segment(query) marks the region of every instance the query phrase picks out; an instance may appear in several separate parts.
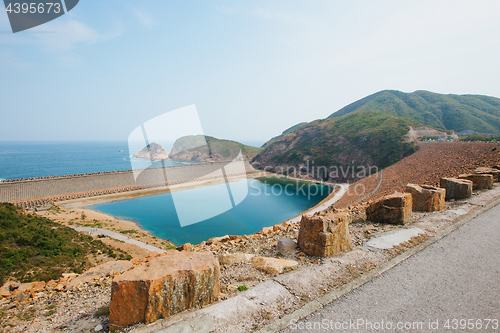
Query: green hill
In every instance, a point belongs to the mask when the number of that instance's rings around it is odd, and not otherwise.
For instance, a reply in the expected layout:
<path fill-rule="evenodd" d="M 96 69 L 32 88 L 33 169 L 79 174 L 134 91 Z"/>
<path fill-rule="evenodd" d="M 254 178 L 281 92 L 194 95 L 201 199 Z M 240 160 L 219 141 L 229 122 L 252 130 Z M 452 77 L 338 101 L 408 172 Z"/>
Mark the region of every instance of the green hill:
<path fill-rule="evenodd" d="M 382 168 L 386 167 L 413 153 L 417 149 L 413 143 L 404 142 L 403 137 L 408 131 L 410 125 L 420 125 L 416 121 L 400 117 L 372 111 L 363 112 L 359 111 L 344 116 L 315 121 L 299 127 L 266 146 L 253 160 L 256 166 L 271 168 L 275 171 L 300 170 L 301 174 L 307 173 L 315 178 L 343 180 L 352 180 L 356 178 L 351 172 L 345 174 L 348 166 L 356 166 L 359 171 L 364 167 L 375 166 Z M 332 171 L 335 167 L 344 169 L 344 174 L 334 177 L 316 172 L 320 166 Z M 311 170 L 312 165 L 316 166 L 316 171 Z"/>
<path fill-rule="evenodd" d="M 127 260 L 131 258 L 128 254 L 104 244 L 99 240 L 95 240 L 91 237 L 80 233 L 68 227 L 63 226 L 46 218 L 35 215 L 27 214 L 21 209 L 7 203 L 0 203 L 0 286 L 9 278 L 20 282 L 47 281 L 51 279 L 58 279 L 62 273 L 69 272 L 81 273 L 88 268 L 88 255 L 96 256 L 99 251 L 109 256 Z"/>
<path fill-rule="evenodd" d="M 212 161 L 222 161 L 235 159 L 241 151 L 244 158 L 251 159 L 257 155 L 262 149 L 245 145 L 235 141 L 219 139 L 213 137 L 200 135 L 182 137 L 176 140 L 169 155 L 170 158 L 175 160 L 203 162 Z"/>
<path fill-rule="evenodd" d="M 280 138 L 284 135 L 289 133 L 302 126 L 308 123 L 306 122 L 301 122 L 289 128 L 282 132 L 283 133 L 279 135 L 275 137 L 274 137 L 265 143 L 264 144 L 262 147 L 263 148 Z"/>
<path fill-rule="evenodd" d="M 500 135 L 500 98 L 477 95 L 447 95 L 434 93 L 426 91 L 416 91 L 411 94 L 393 90 L 385 90 L 366 97 L 346 106 L 328 117 L 331 118 L 340 117 L 356 111 L 376 111 L 392 115 L 401 116 L 438 129 L 452 130 L 459 134 L 471 134 L 475 132 Z"/>

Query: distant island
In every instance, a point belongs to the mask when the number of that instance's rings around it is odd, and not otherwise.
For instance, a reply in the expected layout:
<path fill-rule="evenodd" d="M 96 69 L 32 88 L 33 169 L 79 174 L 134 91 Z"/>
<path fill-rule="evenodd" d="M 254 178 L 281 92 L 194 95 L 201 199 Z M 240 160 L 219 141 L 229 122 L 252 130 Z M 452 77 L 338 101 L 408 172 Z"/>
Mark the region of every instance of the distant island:
<path fill-rule="evenodd" d="M 261 148 L 251 147 L 232 140 L 224 140 L 202 135 L 191 135 L 182 137 L 176 140 L 169 155 L 171 159 L 184 161 L 207 162 L 215 162 L 235 159 L 241 151 L 243 158 L 251 159 L 257 155 L 261 150 Z"/>
<path fill-rule="evenodd" d="M 161 160 L 168 160 L 170 159 L 166 151 L 163 146 L 157 143 L 154 142 L 149 144 L 145 147 L 135 154 L 132 157 L 144 159 Z"/>

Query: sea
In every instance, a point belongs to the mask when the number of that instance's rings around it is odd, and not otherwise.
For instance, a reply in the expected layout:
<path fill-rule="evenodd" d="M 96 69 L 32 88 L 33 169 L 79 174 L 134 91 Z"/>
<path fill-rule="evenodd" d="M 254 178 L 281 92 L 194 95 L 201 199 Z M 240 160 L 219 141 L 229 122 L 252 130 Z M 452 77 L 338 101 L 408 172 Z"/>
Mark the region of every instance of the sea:
<path fill-rule="evenodd" d="M 62 142 L 46 141 L 0 141 L 0 181 L 7 179 L 14 179 L 88 173 L 92 172 L 130 170 L 133 161 L 134 168 L 149 167 L 149 161 L 133 158 L 129 152 L 127 141 L 66 141 Z M 166 166 L 190 164 L 190 162 L 167 160 Z M 245 143 L 259 146 L 263 143 L 259 141 Z"/>

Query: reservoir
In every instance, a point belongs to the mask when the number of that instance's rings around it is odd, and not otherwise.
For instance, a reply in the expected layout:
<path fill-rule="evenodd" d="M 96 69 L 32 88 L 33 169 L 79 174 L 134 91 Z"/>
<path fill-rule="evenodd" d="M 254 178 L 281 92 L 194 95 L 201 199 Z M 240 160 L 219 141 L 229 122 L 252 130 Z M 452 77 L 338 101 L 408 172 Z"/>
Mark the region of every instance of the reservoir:
<path fill-rule="evenodd" d="M 248 191 L 246 196 L 241 202 L 225 212 L 207 219 L 202 218 L 211 208 L 204 198 L 208 195 L 211 199 L 226 196 L 228 187 L 226 183 L 173 192 L 95 205 L 87 207 L 119 218 L 133 221 L 156 237 L 169 240 L 178 246 L 186 243 L 197 244 L 210 238 L 228 235 L 240 235 L 251 234 L 259 231 L 264 227 L 268 227 L 285 221 L 316 205 L 329 195 L 332 190 L 331 186 L 280 178 L 259 178 L 257 179 L 242 179 L 230 184 L 233 188 L 247 185 Z M 189 202 L 189 212 L 183 211 L 182 214 L 190 214 L 192 218 L 202 220 L 197 223 L 181 226 L 174 202 L 180 201 Z"/>

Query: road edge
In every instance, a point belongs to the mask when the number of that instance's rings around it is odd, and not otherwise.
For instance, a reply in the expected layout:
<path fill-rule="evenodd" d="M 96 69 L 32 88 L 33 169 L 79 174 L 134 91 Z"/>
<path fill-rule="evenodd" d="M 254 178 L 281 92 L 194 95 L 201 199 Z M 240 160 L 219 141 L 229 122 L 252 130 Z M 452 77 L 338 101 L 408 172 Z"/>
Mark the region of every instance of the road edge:
<path fill-rule="evenodd" d="M 366 273 L 360 277 L 326 294 L 321 297 L 306 304 L 299 309 L 261 328 L 254 332 L 261 333 L 274 333 L 287 328 L 292 323 L 303 319 L 320 309 L 340 298 L 346 295 L 389 270 L 419 252 L 443 238 L 481 214 L 486 212 L 499 204 L 500 204 L 500 197 L 497 197 L 487 204 L 478 209 L 470 211 L 458 219 L 455 223 L 440 231 L 424 242 L 415 246 Z"/>

